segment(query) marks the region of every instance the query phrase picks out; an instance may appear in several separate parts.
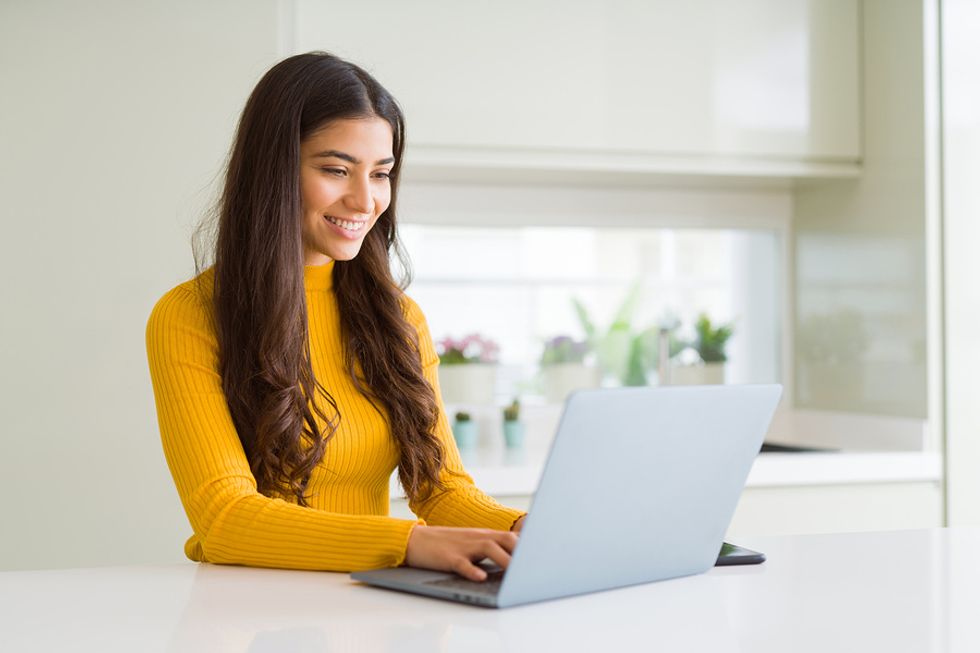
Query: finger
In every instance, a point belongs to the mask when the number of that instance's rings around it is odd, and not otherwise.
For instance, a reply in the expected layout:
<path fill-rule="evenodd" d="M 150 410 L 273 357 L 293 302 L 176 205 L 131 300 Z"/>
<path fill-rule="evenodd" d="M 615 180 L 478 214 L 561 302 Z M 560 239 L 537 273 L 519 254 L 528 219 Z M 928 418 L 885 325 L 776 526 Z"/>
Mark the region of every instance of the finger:
<path fill-rule="evenodd" d="M 478 582 L 485 580 L 488 574 L 482 569 L 475 565 L 466 557 L 456 558 L 456 560 L 452 565 L 452 571 L 466 579 Z"/>
<path fill-rule="evenodd" d="M 519 540 L 517 533 L 508 531 L 493 531 L 493 540 L 500 546 L 509 553 L 512 553 L 516 547 Z"/>
<path fill-rule="evenodd" d="M 486 543 L 482 550 L 482 554 L 491 560 L 502 568 L 507 568 L 508 565 L 511 559 L 510 553 L 497 543 L 492 541 Z"/>

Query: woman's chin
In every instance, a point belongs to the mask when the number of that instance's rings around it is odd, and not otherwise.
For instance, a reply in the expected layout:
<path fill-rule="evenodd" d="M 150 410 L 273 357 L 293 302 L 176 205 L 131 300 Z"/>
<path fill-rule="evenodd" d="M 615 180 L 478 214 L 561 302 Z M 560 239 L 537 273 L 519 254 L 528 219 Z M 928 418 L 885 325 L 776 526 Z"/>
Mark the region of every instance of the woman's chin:
<path fill-rule="evenodd" d="M 347 244 L 342 247 L 333 247 L 328 250 L 323 252 L 329 258 L 336 261 L 348 261 L 354 259 L 360 251 L 361 247 L 361 242 L 359 241 L 356 243 Z"/>

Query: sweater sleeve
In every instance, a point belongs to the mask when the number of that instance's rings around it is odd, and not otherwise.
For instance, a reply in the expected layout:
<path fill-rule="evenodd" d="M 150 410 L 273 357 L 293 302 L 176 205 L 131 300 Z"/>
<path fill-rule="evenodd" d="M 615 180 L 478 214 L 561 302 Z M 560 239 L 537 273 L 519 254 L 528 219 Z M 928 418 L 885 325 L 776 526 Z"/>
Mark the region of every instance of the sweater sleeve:
<path fill-rule="evenodd" d="M 185 286 L 179 286 L 159 300 L 148 321 L 146 335 L 147 353 L 164 453 L 194 534 L 184 549 L 188 557 L 197 561 L 267 567 L 319 570 L 346 571 L 402 565 L 411 529 L 419 522 L 382 516 L 330 513 L 258 494 L 256 484 L 226 403 L 217 366 L 217 342 L 200 298 Z"/>
<path fill-rule="evenodd" d="M 439 408 L 439 415 L 436 427 L 436 434 L 444 449 L 446 457 L 446 466 L 440 477 L 447 488 L 446 492 L 435 494 L 427 500 L 422 502 L 410 499 L 409 505 L 413 512 L 431 525 L 487 528 L 499 530 L 510 530 L 517 520 L 526 513 L 502 505 L 477 488 L 472 479 L 464 470 L 443 403 L 438 378 L 439 359 L 425 318 L 421 310 L 414 301 L 406 296 L 405 301 L 408 320 L 418 329 L 419 345 L 425 377 L 434 389 Z"/>

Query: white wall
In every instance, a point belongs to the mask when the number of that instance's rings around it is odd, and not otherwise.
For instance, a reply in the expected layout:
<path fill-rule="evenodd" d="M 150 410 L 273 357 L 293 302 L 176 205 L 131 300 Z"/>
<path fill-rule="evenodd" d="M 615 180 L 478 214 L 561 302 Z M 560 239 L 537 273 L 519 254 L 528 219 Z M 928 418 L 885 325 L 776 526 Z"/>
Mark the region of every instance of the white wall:
<path fill-rule="evenodd" d="M 980 5 L 974 0 L 943 0 L 942 7 L 943 130 L 944 218 L 946 302 L 945 318 L 946 350 L 947 482 L 948 520 L 951 525 L 980 524 L 980 411 L 978 375 L 980 368 L 980 257 L 977 252 L 980 241 L 980 78 L 977 63 L 980 59 Z"/>
<path fill-rule="evenodd" d="M 278 58 L 276 2 L 259 0 L 170 0 L 166 2 L 103 0 L 86 2 L 7 0 L 0 5 L 0 271 L 0 490 L 4 504 L 0 543 L 0 570 L 182 560 L 182 538 L 190 532 L 162 455 L 144 350 L 144 325 L 155 299 L 194 272 L 188 238 L 209 198 L 208 182 L 219 173 L 243 101 L 260 75 Z"/>

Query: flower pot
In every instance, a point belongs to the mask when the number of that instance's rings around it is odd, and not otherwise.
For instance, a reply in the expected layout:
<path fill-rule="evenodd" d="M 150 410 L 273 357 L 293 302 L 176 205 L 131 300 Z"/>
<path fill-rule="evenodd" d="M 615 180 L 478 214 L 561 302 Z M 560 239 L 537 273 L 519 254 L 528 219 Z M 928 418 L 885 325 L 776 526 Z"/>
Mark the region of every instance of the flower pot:
<path fill-rule="evenodd" d="M 725 363 L 709 363 L 690 365 L 679 365 L 671 368 L 670 385 L 702 385 L 723 384 L 725 377 Z"/>
<path fill-rule="evenodd" d="M 469 363 L 465 364 L 440 365 L 438 369 L 439 381 L 443 402 L 450 404 L 489 404 L 493 402 L 496 383 L 497 366 L 492 364 Z"/>
<path fill-rule="evenodd" d="M 511 449 L 519 448 L 523 446 L 525 431 L 525 427 L 524 423 L 516 420 L 505 420 L 503 423 L 503 430 L 506 446 Z"/>
<path fill-rule="evenodd" d="M 575 390 L 597 387 L 599 379 L 598 371 L 595 367 L 587 366 L 581 363 L 558 363 L 541 366 L 543 392 L 548 402 L 555 403 L 563 403 L 571 392 Z"/>
<path fill-rule="evenodd" d="M 470 450 L 475 448 L 477 440 L 477 422 L 470 420 L 465 421 L 454 421 L 452 427 L 453 436 L 460 451 Z"/>

